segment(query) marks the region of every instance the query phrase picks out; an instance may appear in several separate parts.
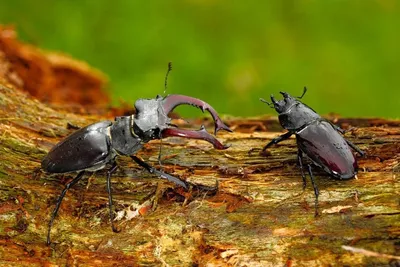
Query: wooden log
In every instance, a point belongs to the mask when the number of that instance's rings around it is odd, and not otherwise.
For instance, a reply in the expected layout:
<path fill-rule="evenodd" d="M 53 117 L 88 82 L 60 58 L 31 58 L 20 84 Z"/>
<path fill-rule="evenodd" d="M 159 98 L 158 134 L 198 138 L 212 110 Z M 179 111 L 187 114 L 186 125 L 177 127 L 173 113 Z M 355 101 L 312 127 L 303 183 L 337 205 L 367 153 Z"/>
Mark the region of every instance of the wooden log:
<path fill-rule="evenodd" d="M 400 185 L 399 181 L 400 161 L 400 121 L 379 119 L 335 119 L 336 123 L 345 128 L 356 127 L 345 136 L 368 153 L 369 157 L 359 159 L 360 170 L 356 179 L 345 181 L 334 180 L 321 171 L 316 172 L 317 181 L 321 194 L 319 200 L 320 217 L 314 217 L 314 194 L 310 183 L 302 191 L 302 180 L 296 162 L 296 146 L 293 138 L 270 148 L 270 156 L 260 156 L 259 151 L 271 139 L 282 133 L 276 117 L 224 118 L 235 132 L 217 134 L 220 140 L 232 146 L 223 151 L 214 150 L 210 144 L 202 141 L 173 138 L 162 140 L 162 161 L 165 172 L 201 184 L 214 185 L 218 180 L 219 192 L 212 196 L 194 191 L 189 192 L 149 174 L 126 158 L 118 158 L 119 168 L 112 180 L 116 213 L 116 225 L 121 229 L 121 233 L 113 233 L 109 224 L 105 175 L 105 170 L 96 172 L 80 182 L 67 193 L 53 227 L 51 247 L 45 245 L 48 222 L 56 200 L 64 186 L 75 174 L 54 175 L 38 171 L 42 159 L 51 147 L 74 130 L 67 129 L 67 123 L 83 126 L 104 119 L 99 116 L 84 116 L 55 110 L 25 94 L 3 84 L 0 88 L 0 230 L 0 266 L 140 266 L 266 266 L 377 265 L 400 264 Z M 151 141 L 137 154 L 156 168 L 160 141 Z M 192 120 L 197 126 L 203 123 L 211 127 L 209 118 Z"/>

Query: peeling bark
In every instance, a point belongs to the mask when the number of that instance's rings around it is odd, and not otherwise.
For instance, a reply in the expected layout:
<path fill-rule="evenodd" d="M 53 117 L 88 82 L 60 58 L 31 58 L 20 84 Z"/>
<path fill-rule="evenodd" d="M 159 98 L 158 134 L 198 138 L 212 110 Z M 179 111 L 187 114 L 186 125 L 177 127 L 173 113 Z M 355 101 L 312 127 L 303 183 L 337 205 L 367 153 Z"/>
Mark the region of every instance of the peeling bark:
<path fill-rule="evenodd" d="M 36 98 L 47 102 L 56 103 L 61 106 L 66 105 L 71 108 L 73 104 L 104 106 L 109 104 L 109 97 L 104 91 L 108 79 L 104 74 L 90 66 L 86 63 L 72 58 L 64 54 L 60 53 L 45 51 L 34 46 L 23 43 L 17 39 L 17 33 L 12 26 L 8 26 L 0 25 L 0 77 L 10 84 L 18 88 L 26 91 Z"/>
<path fill-rule="evenodd" d="M 220 141 L 233 145 L 227 150 L 219 151 L 204 141 L 170 138 L 162 141 L 163 167 L 165 171 L 196 183 L 212 185 L 219 181 L 219 191 L 215 196 L 197 195 L 158 179 L 126 158 L 117 159 L 120 167 L 112 179 L 117 221 L 121 233 L 112 233 L 108 217 L 105 171 L 100 171 L 84 179 L 67 193 L 53 227 L 51 247 L 45 246 L 47 225 L 57 197 L 66 183 L 73 178 L 75 174 L 51 175 L 38 171 L 41 159 L 52 146 L 73 131 L 67 128 L 68 123 L 81 126 L 104 119 L 98 116 L 78 116 L 71 113 L 56 111 L 26 94 L 0 84 L 0 230 L 0 265 L 29 266 L 51 265 L 110 266 L 163 265 L 177 266 L 210 265 L 223 266 L 330 265 L 366 265 L 399 263 L 400 247 L 400 185 L 399 181 L 400 163 L 400 121 L 377 119 L 337 119 L 336 123 L 344 128 L 356 127 L 345 136 L 368 153 L 371 157 L 359 159 L 360 171 L 356 179 L 345 181 L 334 180 L 321 171 L 315 172 L 320 192 L 320 217 L 314 218 L 314 194 L 310 183 L 302 191 L 302 180 L 296 164 L 296 146 L 293 138 L 271 148 L 269 157 L 260 156 L 259 151 L 268 141 L 282 133 L 276 117 L 246 118 L 225 118 L 235 133 L 218 133 Z M 160 141 L 151 141 L 138 155 L 156 167 Z M 193 124 L 207 124 L 211 119 L 194 120 Z M 158 205 L 152 210 L 154 195 Z M 342 246 L 364 249 L 345 250 Z M 356 253 L 364 250 L 372 253 Z"/>

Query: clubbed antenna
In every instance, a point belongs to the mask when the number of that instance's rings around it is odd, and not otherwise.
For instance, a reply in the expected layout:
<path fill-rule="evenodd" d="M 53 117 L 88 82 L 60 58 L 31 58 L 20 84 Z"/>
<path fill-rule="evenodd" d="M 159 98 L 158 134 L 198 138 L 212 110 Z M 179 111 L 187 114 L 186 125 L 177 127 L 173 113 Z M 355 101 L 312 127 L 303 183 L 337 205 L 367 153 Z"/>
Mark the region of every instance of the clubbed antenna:
<path fill-rule="evenodd" d="M 168 64 L 168 68 L 165 78 L 164 91 L 164 95 L 166 94 L 167 86 L 167 82 L 169 73 L 172 69 L 172 62 L 169 62 Z"/>
<path fill-rule="evenodd" d="M 264 103 L 266 103 L 269 107 L 273 108 L 274 106 L 274 104 L 269 102 L 262 98 L 259 99 L 259 100 Z"/>
<path fill-rule="evenodd" d="M 304 86 L 302 95 L 299 97 L 296 98 L 301 99 L 302 99 L 306 92 L 307 92 L 307 88 L 308 87 Z"/>

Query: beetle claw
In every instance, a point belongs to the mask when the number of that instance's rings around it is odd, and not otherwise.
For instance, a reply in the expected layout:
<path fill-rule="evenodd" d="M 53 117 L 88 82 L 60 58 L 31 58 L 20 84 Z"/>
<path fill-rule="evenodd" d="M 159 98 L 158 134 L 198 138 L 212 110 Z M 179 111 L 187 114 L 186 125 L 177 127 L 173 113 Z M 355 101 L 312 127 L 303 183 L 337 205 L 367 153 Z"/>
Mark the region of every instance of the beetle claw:
<path fill-rule="evenodd" d="M 162 106 L 166 115 L 167 115 L 174 109 L 178 106 L 183 104 L 190 105 L 194 106 L 202 110 L 202 112 L 207 110 L 211 115 L 213 119 L 215 124 L 215 128 L 214 133 L 216 135 L 218 131 L 223 130 L 230 132 L 232 131 L 228 126 L 224 124 L 218 114 L 214 109 L 214 108 L 207 103 L 199 99 L 187 96 L 181 95 L 167 95 L 162 101 Z"/>
<path fill-rule="evenodd" d="M 198 190 L 201 191 L 207 191 L 207 194 L 211 194 L 213 195 L 217 193 L 219 188 L 219 184 L 218 180 L 216 180 L 216 184 L 215 186 L 211 186 L 196 184 L 190 183 L 193 188 Z"/>

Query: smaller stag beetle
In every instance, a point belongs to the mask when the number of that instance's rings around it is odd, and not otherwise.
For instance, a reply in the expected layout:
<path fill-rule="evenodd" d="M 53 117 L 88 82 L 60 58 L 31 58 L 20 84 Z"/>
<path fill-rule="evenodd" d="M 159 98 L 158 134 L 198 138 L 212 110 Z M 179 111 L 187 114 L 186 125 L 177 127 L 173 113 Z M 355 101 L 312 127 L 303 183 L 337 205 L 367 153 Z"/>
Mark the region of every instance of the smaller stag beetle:
<path fill-rule="evenodd" d="M 198 99 L 182 95 L 171 95 L 164 97 L 158 96 L 154 99 L 139 99 L 135 102 L 136 114 L 129 116 L 116 117 L 114 122 L 110 121 L 98 122 L 78 130 L 53 147 L 43 160 L 41 166 L 47 173 L 59 173 L 78 172 L 77 176 L 67 184 L 59 197 L 48 226 L 47 244 L 50 245 L 50 234 L 52 226 L 66 192 L 81 179 L 86 171 L 93 172 L 105 168 L 108 163 L 111 167 L 107 173 L 107 185 L 110 219 L 113 232 L 118 232 L 113 223 L 113 203 L 111 191 L 111 176 L 116 170 L 118 166 L 115 160 L 117 156 L 129 156 L 139 165 L 148 171 L 157 175 L 161 178 L 169 180 L 186 189 L 191 185 L 200 189 L 211 189 L 208 187 L 195 185 L 158 170 L 143 161 L 135 155 L 144 145 L 151 140 L 174 136 L 195 139 L 201 139 L 210 143 L 217 149 L 224 149 L 228 148 L 205 130 L 203 125 L 200 130 L 179 129 L 172 124 L 168 114 L 179 105 L 185 104 L 194 106 L 210 113 L 214 120 L 215 126 L 214 135 L 220 130 L 232 131 L 224 124 L 216 112 L 209 104 Z"/>
<path fill-rule="evenodd" d="M 298 149 L 298 154 L 297 158 L 300 167 L 303 180 L 303 190 L 306 186 L 306 180 L 303 168 L 303 152 L 312 161 L 307 167 L 314 190 L 316 198 L 315 203 L 315 215 L 318 215 L 318 198 L 319 192 L 312 173 L 312 166 L 317 166 L 335 178 L 340 179 L 349 179 L 355 176 L 358 168 L 357 161 L 350 148 L 352 148 L 364 157 L 365 153 L 338 133 L 345 134 L 344 130 L 324 119 L 311 108 L 285 92 L 280 92 L 283 96 L 283 100 L 276 101 L 271 93 L 272 104 L 261 98 L 260 100 L 276 110 L 279 114 L 279 121 L 283 128 L 288 130 L 288 132 L 272 140 L 263 148 L 262 153 L 265 153 L 266 149 L 273 145 L 287 139 L 295 133 Z M 301 99 L 305 94 L 307 90 L 305 86 L 303 93 L 298 99 Z"/>

